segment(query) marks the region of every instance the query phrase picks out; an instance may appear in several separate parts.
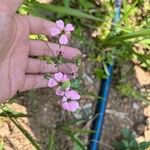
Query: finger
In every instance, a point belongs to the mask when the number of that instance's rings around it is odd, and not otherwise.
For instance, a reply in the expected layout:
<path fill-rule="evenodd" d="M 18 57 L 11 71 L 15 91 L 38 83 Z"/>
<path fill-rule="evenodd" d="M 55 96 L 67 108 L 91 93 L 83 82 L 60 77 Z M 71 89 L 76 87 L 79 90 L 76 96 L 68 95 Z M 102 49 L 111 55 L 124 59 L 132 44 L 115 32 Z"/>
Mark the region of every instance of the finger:
<path fill-rule="evenodd" d="M 23 2 L 23 0 L 0 0 L 0 10 L 1 12 L 9 15 L 13 15 L 15 13 L 19 7 Z"/>
<path fill-rule="evenodd" d="M 30 33 L 35 34 L 43 34 L 48 36 L 49 38 L 50 36 L 50 29 L 55 26 L 55 23 L 54 23 L 50 21 L 48 21 L 44 19 L 38 17 L 30 16 L 26 16 L 27 19 L 29 23 L 30 27 Z"/>
<path fill-rule="evenodd" d="M 44 79 L 44 76 L 42 75 L 26 75 L 25 78 L 25 82 L 23 87 L 21 87 L 23 88 L 19 90 L 22 91 L 27 91 L 32 89 L 43 88 L 48 86 L 48 80 Z"/>
<path fill-rule="evenodd" d="M 35 40 L 30 40 L 30 48 L 29 55 L 32 56 L 41 56 L 46 55 L 54 57 L 56 57 L 60 54 L 59 52 L 61 51 L 61 55 L 66 59 L 70 60 L 78 56 L 81 56 L 81 54 L 80 50 L 79 50 L 75 48 L 65 46 L 61 46 L 61 48 L 59 44 L 51 43 L 52 42 L 47 42 Z"/>
<path fill-rule="evenodd" d="M 47 64 L 46 61 L 43 61 L 36 59 L 29 58 L 28 61 L 26 69 L 26 73 L 30 73 L 31 74 L 36 73 L 34 74 L 47 73 L 53 73 L 60 72 L 68 74 L 72 73 L 76 73 L 78 70 L 76 65 L 71 63 L 66 64 L 62 64 L 58 66 L 59 65 L 53 64 Z"/>

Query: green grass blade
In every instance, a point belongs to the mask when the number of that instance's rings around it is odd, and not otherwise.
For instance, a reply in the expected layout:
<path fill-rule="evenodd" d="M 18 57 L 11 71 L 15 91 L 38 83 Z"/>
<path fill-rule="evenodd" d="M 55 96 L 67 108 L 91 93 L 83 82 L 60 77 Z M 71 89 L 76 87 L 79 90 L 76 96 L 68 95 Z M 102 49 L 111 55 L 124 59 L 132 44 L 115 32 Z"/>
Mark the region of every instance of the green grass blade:
<path fill-rule="evenodd" d="M 110 76 L 110 74 L 107 67 L 106 63 L 102 63 L 104 68 L 104 70 L 107 76 Z"/>
<path fill-rule="evenodd" d="M 4 150 L 4 141 L 2 139 L 0 142 L 0 150 Z"/>
<path fill-rule="evenodd" d="M 117 86 L 117 88 L 122 95 L 132 98 L 132 99 L 142 101 L 146 104 L 150 104 L 150 100 L 148 100 L 146 95 L 144 95 L 138 91 L 134 89 L 134 88 L 129 82 L 125 82 L 127 83 L 125 84 L 122 83 Z"/>
<path fill-rule="evenodd" d="M 137 56 L 139 61 L 146 64 L 148 68 L 150 67 L 150 63 L 147 61 L 150 60 L 150 54 L 142 54 L 135 52 L 133 53 Z"/>
<path fill-rule="evenodd" d="M 104 40 L 104 45 L 108 45 L 106 44 L 112 45 L 119 44 L 121 41 L 121 43 L 125 40 L 127 40 L 140 37 L 150 36 L 150 28 L 146 29 L 143 29 L 139 31 L 135 32 L 137 31 L 133 32 L 119 36 L 113 37 L 110 38 L 110 36 L 105 42 Z"/>
<path fill-rule="evenodd" d="M 54 150 L 55 148 L 54 149 L 55 144 L 54 146 L 55 142 L 53 141 L 55 141 L 54 137 L 55 139 L 55 130 L 52 130 L 52 131 L 49 137 L 48 147 L 47 150 Z"/>
<path fill-rule="evenodd" d="M 36 149 L 36 150 L 40 150 L 40 148 L 38 144 L 37 143 L 33 138 L 28 132 L 28 131 L 23 128 L 21 124 L 18 123 L 15 119 L 11 118 L 10 119 L 15 125 L 23 134 L 31 143 Z"/>
<path fill-rule="evenodd" d="M 44 11 L 52 12 L 62 14 L 73 16 L 80 18 L 82 18 L 89 19 L 94 21 L 98 21 L 102 22 L 103 20 L 99 18 L 88 14 L 76 9 L 66 7 L 62 6 L 57 6 L 50 4 L 51 5 L 37 3 L 35 2 L 26 2 L 23 4 L 25 4 L 27 8 L 27 6 L 31 9 L 37 9 L 41 10 L 40 9 Z"/>
<path fill-rule="evenodd" d="M 141 37 L 145 36 L 149 36 L 150 34 L 150 28 L 146 29 L 143 29 L 139 31 L 136 32 L 136 31 L 132 33 L 126 34 L 119 37 L 117 38 L 120 40 L 125 40 L 133 38 Z"/>
<path fill-rule="evenodd" d="M 70 132 L 69 132 L 65 130 L 64 131 L 72 140 L 73 141 L 77 144 L 78 144 L 78 147 L 79 145 L 82 150 L 86 150 L 84 145 L 82 145 L 84 144 L 80 142 L 82 141 L 76 137 L 75 136 L 75 135 Z"/>
<path fill-rule="evenodd" d="M 23 134 L 31 143 L 36 149 L 36 150 L 40 150 L 40 148 L 36 141 L 35 141 L 28 131 L 24 129 L 20 123 L 14 118 L 11 116 L 18 115 L 24 115 L 22 113 L 18 113 L 12 110 L 5 105 L 4 106 L 0 106 L 0 110 L 1 109 L 3 114 L 11 120 L 14 124 Z"/>
<path fill-rule="evenodd" d="M 23 117 L 28 117 L 28 115 L 21 113 L 14 113 L 7 111 L 3 112 L 2 113 L 1 111 L 0 116 L 5 117 L 7 117 L 6 112 L 9 116 L 10 117 L 16 118 Z"/>
<path fill-rule="evenodd" d="M 21 117 L 30 117 L 28 116 L 30 115 L 19 112 L 15 111 L 11 109 L 6 105 L 1 105 L 0 107 L 1 111 L 0 112 L 0 116 L 5 117 L 12 117 L 16 118 Z"/>
<path fill-rule="evenodd" d="M 149 46 L 150 44 L 150 39 L 148 38 L 146 39 L 144 39 L 139 42 L 142 44 L 146 44 L 146 46 Z"/>
<path fill-rule="evenodd" d="M 83 12 L 77 9 L 67 7 L 63 6 L 58 6 L 50 4 L 43 4 L 36 2 L 29 2 L 25 1 L 23 6 L 24 7 L 20 7 L 24 10 L 28 12 L 33 15 L 41 17 L 45 19 L 49 19 L 47 18 L 45 18 L 47 17 L 42 14 L 51 14 L 51 12 L 59 14 L 61 14 L 75 17 L 80 18 L 86 19 L 99 22 L 105 22 L 105 20 L 94 16 Z M 111 24 L 115 26 L 121 30 L 128 33 L 129 32 L 131 32 L 131 30 L 123 28 L 119 25 L 118 24 L 110 23 Z"/>
<path fill-rule="evenodd" d="M 133 12 L 131 11 L 134 11 L 136 5 L 138 1 L 139 0 L 136 0 L 132 5 L 131 3 L 129 8 L 128 9 L 127 5 L 128 7 L 127 0 L 124 0 L 124 5 L 123 3 L 124 8 L 123 12 L 124 10 L 124 14 L 122 20 L 126 20 L 129 19 L 129 15 Z"/>

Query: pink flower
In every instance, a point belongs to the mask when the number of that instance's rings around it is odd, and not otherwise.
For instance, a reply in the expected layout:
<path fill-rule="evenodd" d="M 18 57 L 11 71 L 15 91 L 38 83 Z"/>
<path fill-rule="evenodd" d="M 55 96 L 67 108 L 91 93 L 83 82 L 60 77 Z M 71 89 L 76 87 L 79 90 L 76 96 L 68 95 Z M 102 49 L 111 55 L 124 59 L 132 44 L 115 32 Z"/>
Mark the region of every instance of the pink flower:
<path fill-rule="evenodd" d="M 65 91 L 69 91 L 70 90 L 70 86 L 65 89 L 66 90 L 61 89 L 60 85 L 57 89 L 56 87 L 56 95 L 60 96 L 64 96 L 65 92 Z"/>
<path fill-rule="evenodd" d="M 53 78 L 50 78 L 48 82 L 48 86 L 51 87 L 51 88 L 56 86 L 60 84 L 58 83 L 62 83 L 70 79 L 68 77 L 67 75 L 60 72 L 59 73 L 55 73 Z"/>
<path fill-rule="evenodd" d="M 62 87 L 58 87 L 56 90 L 56 95 L 60 96 L 64 96 L 65 92 L 65 91 L 60 88 Z"/>
<path fill-rule="evenodd" d="M 79 108 L 79 104 L 77 100 L 79 100 L 81 96 L 75 91 L 73 90 L 68 90 L 70 91 L 65 91 L 65 93 L 62 99 L 62 108 L 65 110 L 69 111 L 74 112 Z"/>
<path fill-rule="evenodd" d="M 48 86 L 52 88 L 53 87 L 58 85 L 58 83 L 54 78 L 50 78 L 48 82 Z"/>
<path fill-rule="evenodd" d="M 63 45 L 66 45 L 68 43 L 68 39 L 66 35 L 62 34 L 59 39 L 59 43 Z"/>
<path fill-rule="evenodd" d="M 59 35 L 60 35 L 59 42 L 60 44 L 65 45 L 69 42 L 67 41 L 69 41 L 67 36 L 73 31 L 74 31 L 74 28 L 72 24 L 70 24 L 70 23 L 65 26 L 63 21 L 62 20 L 58 20 L 57 22 L 56 20 L 56 26 L 50 29 L 51 36 L 55 37 Z"/>

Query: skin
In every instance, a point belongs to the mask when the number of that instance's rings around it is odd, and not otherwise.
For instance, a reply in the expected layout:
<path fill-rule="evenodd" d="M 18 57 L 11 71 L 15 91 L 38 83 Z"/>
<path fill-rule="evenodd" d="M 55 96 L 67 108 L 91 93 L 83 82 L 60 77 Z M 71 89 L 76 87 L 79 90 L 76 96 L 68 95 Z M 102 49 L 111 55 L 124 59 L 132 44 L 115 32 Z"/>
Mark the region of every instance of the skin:
<path fill-rule="evenodd" d="M 25 91 L 37 88 L 47 87 L 48 81 L 44 79 L 43 74 L 46 73 L 55 73 L 59 71 L 66 73 L 76 72 L 77 68 L 74 64 L 68 63 L 70 64 L 63 64 L 58 67 L 54 64 L 46 64 L 46 62 L 40 60 L 35 58 L 37 56 L 50 55 L 48 56 L 56 57 L 60 48 L 58 44 L 49 42 L 45 43 L 43 41 L 35 40 L 29 40 L 29 34 L 43 34 L 51 38 L 49 34 L 50 28 L 56 25 L 53 23 L 37 17 L 28 16 L 24 16 L 16 14 L 16 11 L 21 4 L 22 4 L 22 0 L 0 0 L 0 41 L 0 102 L 4 102 L 14 96 L 18 92 Z M 77 56 L 81 54 L 79 50 L 71 47 L 61 46 L 62 56 L 66 59 L 70 60 Z"/>

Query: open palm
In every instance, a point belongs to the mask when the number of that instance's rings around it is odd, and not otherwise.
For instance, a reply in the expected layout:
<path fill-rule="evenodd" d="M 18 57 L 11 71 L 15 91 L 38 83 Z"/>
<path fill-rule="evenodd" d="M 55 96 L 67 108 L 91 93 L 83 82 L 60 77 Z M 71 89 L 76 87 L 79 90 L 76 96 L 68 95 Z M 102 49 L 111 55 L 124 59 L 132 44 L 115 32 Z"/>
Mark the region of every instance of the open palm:
<path fill-rule="evenodd" d="M 35 17 L 29 16 L 22 16 L 15 13 L 10 15 L 9 10 L 4 10 L 0 15 L 1 18 L 0 29 L 3 33 L 0 37 L 1 44 L 0 45 L 0 81 L 1 85 L 0 86 L 0 102 L 4 101 L 10 98 L 15 95 L 19 91 L 24 91 L 29 90 L 35 88 L 47 87 L 47 83 L 48 81 L 43 78 L 43 73 L 53 73 L 58 72 L 58 67 L 54 64 L 46 64 L 46 62 L 36 59 L 36 56 L 41 56 L 46 55 L 53 56 L 57 56 L 60 48 L 58 44 L 48 42 L 44 43 L 43 41 L 37 40 L 29 40 L 29 34 L 43 34 L 50 37 L 49 33 L 51 26 L 52 28 L 55 24 L 51 22 Z M 70 60 L 80 54 L 80 50 L 73 48 L 63 46 L 65 47 L 61 47 L 62 55 L 66 59 Z M 71 64 L 63 64 L 59 66 L 59 71 L 66 73 L 70 72 L 75 71 L 75 65 L 70 63 Z M 71 69 L 68 69 L 68 65 Z"/>

